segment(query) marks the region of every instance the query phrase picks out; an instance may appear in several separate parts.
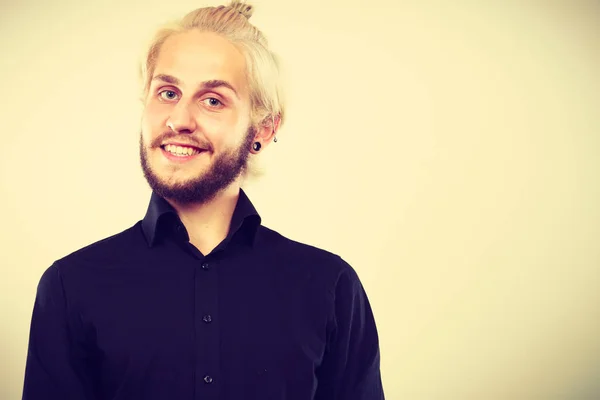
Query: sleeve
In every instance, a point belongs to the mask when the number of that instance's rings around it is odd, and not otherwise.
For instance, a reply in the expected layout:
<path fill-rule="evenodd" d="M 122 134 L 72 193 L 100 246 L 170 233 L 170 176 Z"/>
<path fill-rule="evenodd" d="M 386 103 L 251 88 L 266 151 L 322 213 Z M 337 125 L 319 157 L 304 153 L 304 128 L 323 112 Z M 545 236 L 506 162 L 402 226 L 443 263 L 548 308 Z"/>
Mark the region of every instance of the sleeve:
<path fill-rule="evenodd" d="M 93 399 L 93 391 L 82 347 L 81 336 L 76 334 L 76 326 L 70 317 L 69 305 L 64 290 L 59 268 L 54 264 L 44 272 L 38 285 L 32 315 L 24 381 L 23 400 L 65 400 L 69 399 L 88 400 Z"/>
<path fill-rule="evenodd" d="M 335 291 L 333 326 L 329 335 L 327 349 L 322 363 L 317 372 L 318 383 L 315 400 L 384 400 L 384 395 L 380 371 L 380 355 L 378 334 L 373 314 L 365 291 L 356 273 L 347 263 L 347 267 L 338 279 Z"/>

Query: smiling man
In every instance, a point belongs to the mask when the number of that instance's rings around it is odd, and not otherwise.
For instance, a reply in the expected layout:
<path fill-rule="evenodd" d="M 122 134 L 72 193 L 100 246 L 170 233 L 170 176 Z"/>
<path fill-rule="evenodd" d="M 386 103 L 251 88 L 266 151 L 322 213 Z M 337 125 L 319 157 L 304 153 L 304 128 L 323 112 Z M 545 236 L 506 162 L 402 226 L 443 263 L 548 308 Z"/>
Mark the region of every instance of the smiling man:
<path fill-rule="evenodd" d="M 41 277 L 33 309 L 23 399 L 151 399 L 367 400 L 384 398 L 381 381 L 378 334 L 369 302 L 355 270 L 338 255 L 289 239 L 263 226 L 259 215 L 241 187 L 252 159 L 273 141 L 284 116 L 277 62 L 262 34 L 248 22 L 253 7 L 236 1 L 227 6 L 201 8 L 159 31 L 152 42 L 142 67 L 144 107 L 140 140 L 141 167 L 153 193 L 145 217 L 129 229 L 79 250 L 55 262 Z"/>

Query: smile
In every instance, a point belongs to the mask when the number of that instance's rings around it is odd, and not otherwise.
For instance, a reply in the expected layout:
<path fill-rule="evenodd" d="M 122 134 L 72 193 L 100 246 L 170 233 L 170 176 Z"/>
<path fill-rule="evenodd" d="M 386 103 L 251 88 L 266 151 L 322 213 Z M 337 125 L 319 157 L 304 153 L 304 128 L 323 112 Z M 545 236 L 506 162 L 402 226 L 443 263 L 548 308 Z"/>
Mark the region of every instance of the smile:
<path fill-rule="evenodd" d="M 200 154 L 201 150 L 191 147 L 183 146 L 167 144 L 160 147 L 164 150 L 164 151 L 172 155 L 180 157 L 186 157 L 195 155 Z"/>

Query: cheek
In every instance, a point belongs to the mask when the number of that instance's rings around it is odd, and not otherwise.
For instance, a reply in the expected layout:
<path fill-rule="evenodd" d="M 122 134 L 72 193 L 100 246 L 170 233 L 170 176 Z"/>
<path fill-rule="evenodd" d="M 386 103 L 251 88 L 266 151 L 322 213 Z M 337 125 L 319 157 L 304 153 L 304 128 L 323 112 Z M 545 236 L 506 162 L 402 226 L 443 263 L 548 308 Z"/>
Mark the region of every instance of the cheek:
<path fill-rule="evenodd" d="M 163 117 L 164 111 L 157 106 L 150 103 L 146 105 L 142 113 L 141 127 L 142 131 L 142 135 L 147 143 L 153 138 L 158 136 L 164 132 L 166 124 L 166 120 L 164 116 Z"/>
<path fill-rule="evenodd" d="M 249 112 L 243 112 L 244 109 L 230 115 L 224 120 L 222 125 L 223 129 L 217 140 L 225 147 L 232 148 L 237 147 L 245 141 L 251 122 L 249 116 Z"/>

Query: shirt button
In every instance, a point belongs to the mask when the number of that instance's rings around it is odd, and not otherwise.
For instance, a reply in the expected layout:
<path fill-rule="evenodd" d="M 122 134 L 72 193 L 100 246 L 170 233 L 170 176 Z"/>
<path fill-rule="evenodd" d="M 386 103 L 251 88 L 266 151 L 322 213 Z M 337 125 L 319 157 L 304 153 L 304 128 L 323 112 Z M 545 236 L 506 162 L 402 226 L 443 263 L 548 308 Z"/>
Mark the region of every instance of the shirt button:
<path fill-rule="evenodd" d="M 204 317 L 203 315 L 203 320 L 205 323 L 209 323 L 212 322 L 212 319 L 211 315 L 205 315 Z"/>
<path fill-rule="evenodd" d="M 209 270 L 209 264 L 205 262 L 205 264 L 204 262 L 201 266 L 203 270 Z"/>
<path fill-rule="evenodd" d="M 213 378 L 211 376 L 207 375 L 204 378 L 204 382 L 207 384 L 211 384 L 213 382 Z"/>

